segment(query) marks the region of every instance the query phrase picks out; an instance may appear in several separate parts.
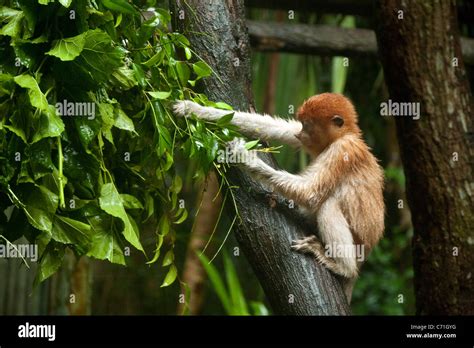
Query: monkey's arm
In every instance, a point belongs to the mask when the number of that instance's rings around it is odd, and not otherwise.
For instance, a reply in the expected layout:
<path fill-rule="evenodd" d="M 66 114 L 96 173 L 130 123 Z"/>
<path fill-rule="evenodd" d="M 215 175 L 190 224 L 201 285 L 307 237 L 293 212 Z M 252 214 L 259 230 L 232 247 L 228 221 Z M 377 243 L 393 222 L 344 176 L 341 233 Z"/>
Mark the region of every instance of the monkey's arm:
<path fill-rule="evenodd" d="M 230 123 L 238 127 L 247 136 L 267 141 L 276 140 L 296 148 L 301 147 L 301 142 L 295 137 L 301 130 L 302 126 L 300 122 L 293 120 L 287 120 L 280 118 L 275 118 L 268 115 L 262 115 L 254 113 L 250 113 L 235 111 L 232 119 Z M 192 113 L 202 119 L 210 121 L 215 121 L 232 112 L 231 111 L 221 110 L 209 107 L 204 107 L 191 101 L 177 101 L 173 107 L 174 113 L 179 116 L 186 116 Z"/>
<path fill-rule="evenodd" d="M 302 174 L 296 175 L 281 170 L 277 170 L 271 167 L 259 158 L 251 155 L 243 156 L 252 159 L 243 163 L 247 170 L 253 174 L 261 178 L 286 197 L 293 200 L 296 204 L 313 209 L 318 209 L 336 187 L 341 179 L 345 177 L 358 158 L 354 155 L 351 156 L 351 150 L 354 146 L 350 139 L 346 140 L 341 138 L 329 146 Z M 249 151 L 245 149 L 238 149 L 235 151 L 242 152 Z"/>

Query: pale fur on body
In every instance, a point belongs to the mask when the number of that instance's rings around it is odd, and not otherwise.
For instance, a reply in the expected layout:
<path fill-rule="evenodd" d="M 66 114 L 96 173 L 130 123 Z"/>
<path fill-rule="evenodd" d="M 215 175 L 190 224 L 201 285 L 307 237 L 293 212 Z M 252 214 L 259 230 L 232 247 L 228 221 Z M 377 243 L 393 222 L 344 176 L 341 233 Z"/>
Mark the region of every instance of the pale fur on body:
<path fill-rule="evenodd" d="M 263 140 L 277 140 L 293 147 L 303 147 L 312 157 L 311 163 L 298 175 L 272 168 L 256 156 L 250 156 L 251 160 L 243 164 L 251 173 L 262 179 L 277 191 L 300 206 L 317 224 L 321 242 L 314 236 L 309 237 L 293 242 L 292 248 L 298 251 L 312 254 L 319 262 L 335 273 L 343 277 L 343 286 L 349 302 L 361 262 L 357 261 L 355 250 L 356 244 L 363 245 L 365 257 L 382 237 L 384 226 L 383 172 L 377 161 L 364 141 L 357 123 L 357 115 L 350 101 L 340 94 L 324 93 L 308 99 L 298 110 L 298 120 L 289 120 L 251 113 L 235 112 L 231 123 L 239 127 L 243 134 Z M 188 101 L 175 103 L 174 110 L 177 115 L 184 116 L 192 113 L 205 120 L 214 121 L 230 112 L 206 107 Z M 354 248 L 353 256 L 333 257 L 326 256 L 325 252 L 328 245 Z M 248 151 L 244 149 L 237 149 L 241 152 Z"/>

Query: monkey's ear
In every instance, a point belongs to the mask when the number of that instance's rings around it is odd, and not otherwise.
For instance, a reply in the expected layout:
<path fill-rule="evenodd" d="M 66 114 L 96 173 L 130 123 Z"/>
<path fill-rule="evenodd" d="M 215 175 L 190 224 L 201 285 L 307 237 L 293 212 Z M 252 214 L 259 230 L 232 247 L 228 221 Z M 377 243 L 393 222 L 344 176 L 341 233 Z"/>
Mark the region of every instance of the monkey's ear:
<path fill-rule="evenodd" d="M 344 123 L 344 119 L 340 116 L 338 115 L 334 115 L 331 120 L 336 126 L 341 127 L 342 127 Z"/>

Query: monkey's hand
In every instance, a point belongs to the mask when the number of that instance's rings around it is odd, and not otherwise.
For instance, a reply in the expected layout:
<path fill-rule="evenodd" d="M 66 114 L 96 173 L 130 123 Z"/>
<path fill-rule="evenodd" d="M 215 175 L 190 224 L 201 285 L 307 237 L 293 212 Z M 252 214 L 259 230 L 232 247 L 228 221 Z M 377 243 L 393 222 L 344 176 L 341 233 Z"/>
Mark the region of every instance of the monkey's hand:
<path fill-rule="evenodd" d="M 273 169 L 257 156 L 257 151 L 251 151 L 247 150 L 245 146 L 246 142 L 240 138 L 235 138 L 234 140 L 228 143 L 228 150 L 232 155 L 229 159 L 229 163 L 237 164 L 244 168 L 247 171 L 257 176 L 266 177 Z"/>
<path fill-rule="evenodd" d="M 195 115 L 200 116 L 204 111 L 204 107 L 192 101 L 186 100 L 182 100 L 174 103 L 172 107 L 173 109 L 173 113 L 178 116 L 181 117 L 188 117 L 192 114 L 197 114 Z"/>

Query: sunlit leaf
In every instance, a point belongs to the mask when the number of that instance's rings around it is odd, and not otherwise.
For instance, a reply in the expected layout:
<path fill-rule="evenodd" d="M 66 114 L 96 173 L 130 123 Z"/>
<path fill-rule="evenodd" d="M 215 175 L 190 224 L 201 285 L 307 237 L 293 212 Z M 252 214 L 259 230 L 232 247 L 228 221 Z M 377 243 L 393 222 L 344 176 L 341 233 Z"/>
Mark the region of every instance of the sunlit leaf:
<path fill-rule="evenodd" d="M 48 103 L 46 97 L 42 92 L 35 78 L 27 74 L 22 75 L 16 76 L 15 75 L 14 80 L 20 87 L 28 89 L 29 98 L 31 105 L 43 111 L 48 111 Z"/>
<path fill-rule="evenodd" d="M 143 248 L 135 232 L 123 205 L 122 200 L 114 184 L 110 183 L 103 185 L 101 191 L 101 195 L 99 199 L 100 207 L 107 213 L 122 220 L 124 224 L 123 234 L 126 240 L 132 244 L 136 249 L 143 251 Z"/>
<path fill-rule="evenodd" d="M 139 14 L 134 7 L 125 0 L 101 0 L 102 4 L 110 10 L 122 13 L 134 15 L 138 15 Z"/>
<path fill-rule="evenodd" d="M 177 269 L 175 265 L 173 265 L 175 264 L 171 265 L 167 274 L 163 282 L 160 287 L 166 287 L 172 284 L 175 280 L 177 276 Z"/>
<path fill-rule="evenodd" d="M 70 61 L 74 60 L 78 56 L 79 56 L 82 51 L 84 47 L 87 32 L 73 37 L 57 40 L 53 42 L 53 46 L 51 50 L 45 53 L 45 54 L 57 57 L 63 61 Z"/>
<path fill-rule="evenodd" d="M 157 92 L 147 92 L 148 94 L 154 98 L 159 99 L 166 99 L 171 95 L 171 91 L 168 92 L 164 91 L 159 92 L 159 91 Z"/>
<path fill-rule="evenodd" d="M 171 265 L 174 261 L 174 254 L 173 250 L 169 250 L 165 255 L 163 258 L 162 266 L 164 267 L 167 266 Z"/>

